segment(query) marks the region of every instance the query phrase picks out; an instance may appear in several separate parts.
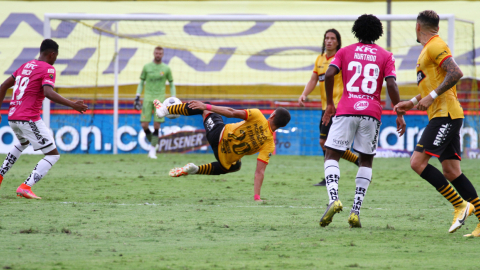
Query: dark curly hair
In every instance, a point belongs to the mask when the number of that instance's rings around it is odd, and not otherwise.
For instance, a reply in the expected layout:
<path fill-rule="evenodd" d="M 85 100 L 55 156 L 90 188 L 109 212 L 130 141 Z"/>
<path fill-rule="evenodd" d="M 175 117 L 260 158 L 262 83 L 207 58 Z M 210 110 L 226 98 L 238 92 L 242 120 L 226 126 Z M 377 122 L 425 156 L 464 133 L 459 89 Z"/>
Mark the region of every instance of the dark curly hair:
<path fill-rule="evenodd" d="M 325 32 L 323 41 L 322 50 L 322 56 L 325 52 L 325 41 L 327 33 L 334 33 L 336 37 L 338 45 L 337 46 L 336 51 L 338 51 L 341 47 L 341 36 L 339 32 L 336 29 L 332 28 L 333 29 L 329 29 Z"/>
<path fill-rule="evenodd" d="M 369 14 L 364 14 L 359 17 L 354 23 L 352 28 L 352 32 L 359 41 L 364 42 L 369 42 L 373 43 L 380 38 L 383 34 L 383 27 L 381 22 L 376 16 Z"/>

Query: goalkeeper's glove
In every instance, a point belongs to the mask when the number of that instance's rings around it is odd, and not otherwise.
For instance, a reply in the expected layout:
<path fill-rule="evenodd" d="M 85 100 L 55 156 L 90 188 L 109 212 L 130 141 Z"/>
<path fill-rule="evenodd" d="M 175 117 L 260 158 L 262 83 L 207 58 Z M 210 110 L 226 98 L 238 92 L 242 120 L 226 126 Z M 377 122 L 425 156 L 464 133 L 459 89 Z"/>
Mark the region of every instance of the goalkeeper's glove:
<path fill-rule="evenodd" d="M 140 101 L 140 96 L 136 96 L 134 103 L 134 109 L 138 111 L 140 111 L 142 109 L 142 105 Z"/>

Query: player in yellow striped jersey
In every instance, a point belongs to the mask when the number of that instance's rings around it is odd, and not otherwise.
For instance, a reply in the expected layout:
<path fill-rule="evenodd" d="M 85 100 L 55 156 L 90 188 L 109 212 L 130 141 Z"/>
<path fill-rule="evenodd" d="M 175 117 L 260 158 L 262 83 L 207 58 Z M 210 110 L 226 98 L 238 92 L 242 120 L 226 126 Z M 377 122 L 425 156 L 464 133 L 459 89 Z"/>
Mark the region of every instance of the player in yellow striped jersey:
<path fill-rule="evenodd" d="M 425 10 L 418 15 L 416 28 L 417 39 L 424 47 L 419 56 L 416 68 L 417 72 L 417 81 L 420 94 L 408 101 L 403 101 L 395 106 L 394 110 L 401 112 L 411 109 L 416 105 L 419 110 L 427 111 L 429 121 L 415 149 L 410 161 L 413 170 L 437 189 L 454 207 L 454 217 L 452 225 L 449 230 L 450 234 L 454 232 L 464 224 L 466 218 L 474 211 L 479 220 L 477 227 L 472 233 L 464 236 L 473 236 L 480 237 L 480 201 L 476 191 L 469 179 L 462 173 L 460 165 L 461 158 L 460 133 L 464 117 L 463 110 L 457 98 L 456 84 L 463 74 L 453 58 L 450 50 L 446 43 L 438 36 L 439 24 L 439 16 L 433 10 Z M 437 157 L 442 165 L 443 173 L 428 163 L 432 156 Z"/>
<path fill-rule="evenodd" d="M 196 115 L 203 115 L 203 122 L 206 132 L 207 139 L 212 148 L 217 161 L 210 163 L 198 166 L 192 163 L 187 164 L 182 168 L 175 168 L 170 171 L 169 175 L 173 177 L 185 176 L 191 174 L 218 175 L 239 171 L 241 167 L 241 158 L 246 155 L 251 155 L 259 153 L 257 160 L 257 165 L 254 178 L 254 200 L 260 201 L 260 192 L 264 177 L 264 173 L 269 160 L 275 149 L 274 132 L 279 128 L 286 126 L 291 118 L 290 113 L 285 108 L 277 108 L 267 120 L 260 110 L 256 109 L 237 110 L 227 107 L 215 106 L 197 101 L 193 101 L 176 105 L 165 107 L 160 101 L 155 100 L 156 113 L 158 117 L 163 117 L 169 114 L 178 114 L 187 116 Z M 244 120 L 240 122 L 232 124 L 224 124 L 222 116 L 233 118 L 238 118 Z"/>
<path fill-rule="evenodd" d="M 322 105 L 322 117 L 327 105 L 327 101 L 325 89 L 325 74 L 336 53 L 341 47 L 341 34 L 335 29 L 329 29 L 325 32 L 322 49 L 322 53 L 317 57 L 313 71 L 313 72 L 309 81 L 306 85 L 302 94 L 298 100 L 300 106 L 305 107 L 304 103 L 309 95 L 315 88 L 318 80 L 320 90 Z M 343 94 L 343 87 L 342 74 L 338 73 L 335 77 L 334 82 L 333 99 L 336 107 Z M 326 149 L 324 145 L 326 141 L 332 122 L 331 120 L 328 125 L 323 125 L 321 120 L 319 124 L 320 134 L 320 145 L 324 153 Z M 341 158 L 343 158 L 358 165 L 358 156 L 353 153 L 349 150 L 346 150 Z M 314 186 L 326 186 L 325 178 L 323 180 Z"/>

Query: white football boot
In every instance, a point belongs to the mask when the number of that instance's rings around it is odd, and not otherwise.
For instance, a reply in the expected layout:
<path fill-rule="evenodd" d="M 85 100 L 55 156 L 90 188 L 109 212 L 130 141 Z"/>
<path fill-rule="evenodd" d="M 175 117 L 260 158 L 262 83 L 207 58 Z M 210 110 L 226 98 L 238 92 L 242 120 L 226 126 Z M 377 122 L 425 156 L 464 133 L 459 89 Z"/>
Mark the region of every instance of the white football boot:
<path fill-rule="evenodd" d="M 157 159 L 156 152 L 157 154 L 158 145 L 158 144 L 155 146 L 150 145 L 150 149 L 148 155 L 149 158 L 153 159 Z"/>
<path fill-rule="evenodd" d="M 189 163 L 184 166 L 185 167 L 179 168 L 174 168 L 170 170 L 169 175 L 172 177 L 176 177 L 185 176 L 191 174 L 195 174 L 198 172 L 199 168 L 199 167 L 192 163 Z"/>

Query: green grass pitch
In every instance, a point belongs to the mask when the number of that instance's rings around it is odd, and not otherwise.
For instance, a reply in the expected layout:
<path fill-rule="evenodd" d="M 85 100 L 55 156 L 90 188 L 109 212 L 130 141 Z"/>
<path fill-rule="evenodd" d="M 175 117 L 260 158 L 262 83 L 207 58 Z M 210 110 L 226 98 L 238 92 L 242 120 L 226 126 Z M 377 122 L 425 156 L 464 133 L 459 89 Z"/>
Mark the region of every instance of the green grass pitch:
<path fill-rule="evenodd" d="M 253 202 L 253 178 L 256 161 L 254 156 L 243 158 L 240 172 L 218 176 L 191 176 L 180 178 L 170 178 L 167 171 L 190 162 L 201 164 L 213 161 L 213 155 L 160 155 L 158 160 L 149 160 L 146 155 L 63 155 L 47 176 L 32 189 L 43 200 L 28 200 L 16 197 L 15 190 L 25 179 L 41 157 L 24 155 L 5 177 L 0 190 L 0 269 L 452 269 L 479 269 L 478 254 L 480 239 L 462 237 L 474 229 L 478 221 L 475 216 L 471 216 L 460 230 L 453 234 L 447 233 L 452 220 L 452 207 L 433 187 L 410 170 L 408 159 L 374 159 L 373 183 L 369 187 L 361 213 L 362 229 L 349 229 L 347 219 L 353 201 L 356 166 L 341 160 L 340 198 L 344 205 L 344 211 L 336 215 L 329 227 L 321 228 L 318 222 L 324 211 L 328 200 L 325 187 L 311 186 L 323 177 L 323 157 L 274 156 L 267 168 L 262 193 L 263 203 Z M 480 191 L 479 161 L 465 160 L 462 164 L 464 172 Z M 430 162 L 439 168 L 437 159 Z"/>

